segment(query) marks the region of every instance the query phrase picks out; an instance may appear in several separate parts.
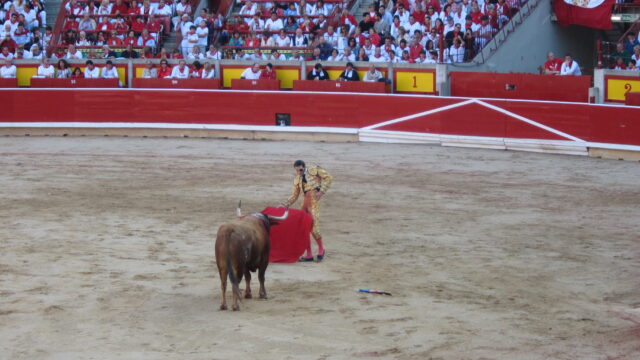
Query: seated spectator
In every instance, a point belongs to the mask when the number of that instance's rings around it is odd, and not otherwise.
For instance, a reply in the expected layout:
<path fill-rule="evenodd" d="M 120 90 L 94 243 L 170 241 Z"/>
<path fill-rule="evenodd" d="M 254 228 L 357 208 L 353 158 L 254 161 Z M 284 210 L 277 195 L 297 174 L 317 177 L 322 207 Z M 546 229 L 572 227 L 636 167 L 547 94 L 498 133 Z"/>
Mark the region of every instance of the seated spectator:
<path fill-rule="evenodd" d="M 619 57 L 617 57 L 615 61 L 615 63 L 613 67 L 614 70 L 627 70 L 627 66 L 626 66 L 624 61 L 623 58 Z"/>
<path fill-rule="evenodd" d="M 306 79 L 309 80 L 329 80 L 329 74 L 323 68 L 321 64 L 320 63 L 316 63 L 313 69 L 309 72 L 308 73 Z"/>
<path fill-rule="evenodd" d="M 373 55 L 369 57 L 369 61 L 372 62 L 386 62 L 387 60 L 387 58 L 382 54 L 382 50 L 380 47 L 376 47 Z"/>
<path fill-rule="evenodd" d="M 171 6 L 167 5 L 166 4 L 165 0 L 160 0 L 157 7 L 152 10 L 152 14 L 158 16 L 158 21 L 162 22 L 163 32 L 167 36 L 170 32 L 170 20 L 172 13 Z"/>
<path fill-rule="evenodd" d="M 108 40 L 107 39 L 106 45 L 114 47 L 119 47 L 123 46 L 123 43 L 121 39 L 116 35 L 116 31 L 114 29 L 111 33 L 111 35 Z"/>
<path fill-rule="evenodd" d="M 261 74 L 260 67 L 257 63 L 255 63 L 250 67 L 245 69 L 241 75 L 241 79 L 254 80 L 259 79 Z"/>
<path fill-rule="evenodd" d="M 633 50 L 635 46 L 640 45 L 640 43 L 636 37 L 636 33 L 632 31 L 630 31 L 627 35 L 626 40 L 625 38 L 624 45 L 625 49 L 629 54 L 633 53 Z"/>
<path fill-rule="evenodd" d="M 384 81 L 386 80 L 381 72 L 376 69 L 374 65 L 370 65 L 369 69 L 365 74 L 362 81 L 369 82 L 373 82 Z"/>
<path fill-rule="evenodd" d="M 275 39 L 276 46 L 281 47 L 290 47 L 291 45 L 291 40 L 286 34 L 284 29 L 279 30 L 279 34 Z"/>
<path fill-rule="evenodd" d="M 19 23 L 17 29 L 14 31 L 13 35 L 13 39 L 18 46 L 23 46 L 29 43 L 31 39 L 30 31 L 26 29 L 22 23 Z"/>
<path fill-rule="evenodd" d="M 448 58 L 449 62 L 454 63 L 460 63 L 464 61 L 465 49 L 463 45 L 462 41 L 459 37 L 454 39 L 454 43 L 448 50 Z"/>
<path fill-rule="evenodd" d="M 82 53 L 78 50 L 76 48 L 74 44 L 70 44 L 67 49 L 66 59 L 83 59 L 83 57 Z"/>
<path fill-rule="evenodd" d="M 400 59 L 396 57 L 395 53 L 394 51 L 390 51 L 386 54 L 388 54 L 388 62 L 393 64 L 398 63 Z"/>
<path fill-rule="evenodd" d="M 320 50 L 320 57 L 322 60 L 326 60 L 330 55 L 333 49 L 331 45 L 329 43 L 325 42 L 324 37 L 320 36 L 316 39 L 318 39 L 318 43 L 315 47 Z"/>
<path fill-rule="evenodd" d="M 277 49 L 272 49 L 271 52 L 270 57 L 269 55 L 268 60 L 273 61 L 286 61 L 287 59 L 285 55 L 280 53 L 279 53 Z"/>
<path fill-rule="evenodd" d="M 133 51 L 133 47 L 129 44 L 128 46 L 127 44 L 125 51 L 124 51 L 120 54 L 120 58 L 131 59 L 135 59 L 139 58 L 139 57 L 138 53 L 134 50 Z"/>
<path fill-rule="evenodd" d="M 116 56 L 115 52 L 111 50 L 109 46 L 108 45 L 104 45 L 102 48 L 102 58 L 115 58 Z"/>
<path fill-rule="evenodd" d="M 360 49 L 359 47 L 358 53 L 356 57 L 356 61 L 369 61 L 369 57 L 368 57 L 364 48 L 362 46 Z"/>
<path fill-rule="evenodd" d="M 145 64 L 146 64 L 146 66 L 143 71 L 142 76 L 142 78 L 157 78 L 158 76 L 158 72 L 151 60 L 147 60 Z"/>
<path fill-rule="evenodd" d="M 60 59 L 57 64 L 57 68 L 55 74 L 55 78 L 69 78 L 71 77 L 71 73 L 68 64 L 65 59 Z"/>
<path fill-rule="evenodd" d="M 284 28 L 284 24 L 282 21 L 282 19 L 278 18 L 278 17 L 277 13 L 273 12 L 272 12 L 270 17 L 265 23 L 265 30 L 266 30 L 270 32 L 277 32 L 282 29 Z"/>
<path fill-rule="evenodd" d="M 349 62 L 346 65 L 346 69 L 341 73 L 338 79 L 340 81 L 359 81 L 360 79 L 359 75 L 355 69 L 354 68 L 353 63 Z"/>
<path fill-rule="evenodd" d="M 293 16 L 289 16 L 286 21 L 283 29 L 281 29 L 287 32 L 292 32 L 296 30 L 299 26 L 296 20 Z M 293 5 L 293 3 L 290 4 Z"/>
<path fill-rule="evenodd" d="M 123 40 L 122 45 L 126 47 L 127 46 L 131 45 L 132 46 L 136 46 L 138 41 L 134 31 L 129 31 L 128 36 Z"/>
<path fill-rule="evenodd" d="M 350 62 L 356 61 L 356 57 L 352 52 L 351 48 L 350 47 L 346 47 L 348 48 L 345 48 L 341 61 L 352 61 Z"/>
<path fill-rule="evenodd" d="M 157 41 L 158 39 L 158 35 L 161 31 L 162 29 L 162 25 L 159 20 L 158 21 L 152 13 L 149 17 L 145 28 L 152 37 Z"/>
<path fill-rule="evenodd" d="M 129 31 L 129 25 L 125 19 L 120 15 L 118 15 L 115 20 L 112 24 L 109 20 L 104 23 L 100 23 L 98 26 L 98 30 L 108 32 L 114 29 L 118 33 L 125 33 Z M 108 17 L 103 19 L 108 20 Z"/>
<path fill-rule="evenodd" d="M 295 34 L 293 38 L 292 42 L 290 46 L 297 47 L 308 47 L 309 44 L 308 39 L 303 33 L 303 29 L 299 28 L 295 30 Z"/>
<path fill-rule="evenodd" d="M 151 59 L 155 58 L 155 57 L 150 47 L 149 48 L 148 46 L 143 48 L 142 53 L 141 53 L 139 58 L 142 59 Z"/>
<path fill-rule="evenodd" d="M 245 61 L 249 60 L 253 60 L 253 55 L 248 54 L 243 51 L 242 49 L 238 49 L 238 50 L 234 57 L 235 60 L 245 60 Z"/>
<path fill-rule="evenodd" d="M 73 71 L 71 75 L 71 78 L 74 79 L 83 78 L 85 77 L 80 67 L 76 67 Z"/>
<path fill-rule="evenodd" d="M 228 46 L 235 47 L 240 47 L 244 46 L 244 41 L 239 32 L 238 31 L 234 31 L 232 36 L 228 43 Z"/>
<path fill-rule="evenodd" d="M 97 25 L 95 21 L 95 20 L 92 19 L 88 13 L 85 13 L 79 23 L 78 28 L 79 31 L 91 31 L 96 30 Z"/>
<path fill-rule="evenodd" d="M 149 30 L 145 29 L 143 29 L 141 34 L 137 41 L 137 46 L 155 48 L 157 45 L 156 39 L 152 36 L 150 35 Z"/>
<path fill-rule="evenodd" d="M 160 63 L 160 68 L 158 71 L 158 78 L 171 78 L 172 72 L 172 68 L 168 65 L 168 61 L 166 59 L 162 59 Z"/>
<path fill-rule="evenodd" d="M 205 61 L 204 66 L 202 73 L 202 78 L 205 79 L 214 79 L 215 77 L 215 68 L 212 67 L 211 63 Z"/>
<path fill-rule="evenodd" d="M 86 65 L 84 73 L 84 77 L 87 78 L 91 78 L 95 79 L 100 78 L 100 69 L 94 65 L 93 61 L 89 59 L 86 63 Z"/>
<path fill-rule="evenodd" d="M 112 5 L 111 11 L 111 15 L 115 15 L 119 14 L 123 15 L 128 14 L 129 10 L 129 8 L 127 4 L 126 4 L 121 0 L 116 0 L 115 4 Z"/>
<path fill-rule="evenodd" d="M 203 68 L 202 64 L 198 61 L 194 61 L 192 65 L 193 67 L 190 72 L 189 77 L 191 78 L 195 78 L 199 79 L 202 78 L 202 74 Z"/>
<path fill-rule="evenodd" d="M 554 53 L 550 51 L 547 55 L 547 60 L 544 64 L 544 66 L 542 72 L 543 74 L 552 75 L 556 75 L 560 74 L 560 72 L 563 62 L 563 60 L 559 58 L 555 58 Z"/>
<path fill-rule="evenodd" d="M 64 25 L 63 30 L 64 31 L 66 32 L 70 30 L 74 31 L 78 31 L 79 27 L 79 23 L 74 16 L 69 16 Z M 16 17 L 16 22 L 17 20 L 17 15 Z"/>
<path fill-rule="evenodd" d="M 135 21 L 131 26 L 131 30 L 137 34 L 141 34 L 142 30 L 146 28 L 146 24 L 143 17 L 139 15 L 140 16 L 137 16 Z"/>
<path fill-rule="evenodd" d="M 565 54 L 565 60 L 562 65 L 561 68 L 560 75 L 572 75 L 577 76 L 582 75 L 579 66 L 577 62 L 573 60 L 571 54 L 567 54 L 566 56 Z"/>
<path fill-rule="evenodd" d="M 91 46 L 92 44 L 90 40 L 88 39 L 86 34 L 85 31 L 80 31 L 79 36 L 75 43 L 76 46 Z"/>
<path fill-rule="evenodd" d="M 31 59 L 31 53 L 27 50 L 25 50 L 23 46 L 18 46 L 14 55 L 14 60 Z"/>
<path fill-rule="evenodd" d="M 211 45 L 210 44 L 209 49 L 205 54 L 205 58 L 207 59 L 216 60 L 221 60 L 222 58 L 221 52 L 218 49 L 215 45 Z"/>
<path fill-rule="evenodd" d="M 267 63 L 265 69 L 266 70 L 261 71 L 260 74 L 259 79 L 263 79 L 276 80 L 276 73 L 273 69 L 273 65 L 271 63 Z"/>
<path fill-rule="evenodd" d="M 481 18 L 481 22 L 480 26 L 477 31 L 475 38 L 477 46 L 481 49 L 492 39 L 494 30 L 489 23 L 489 18 L 484 14 Z"/>
<path fill-rule="evenodd" d="M 172 69 L 171 78 L 176 79 L 185 79 L 189 78 L 190 71 L 188 66 L 186 65 L 186 61 L 184 60 L 180 60 L 178 66 L 176 66 Z"/>
<path fill-rule="evenodd" d="M 308 57 L 307 57 L 306 61 L 321 61 L 323 60 L 320 55 L 320 49 L 318 48 L 314 48 L 312 54 Z"/>
<path fill-rule="evenodd" d="M 171 55 L 171 59 L 184 59 L 184 57 L 178 48 L 175 48 L 172 53 Z"/>
<path fill-rule="evenodd" d="M 260 19 L 259 15 L 258 14 L 254 14 L 247 24 L 249 28 L 249 30 L 256 32 L 260 32 L 264 31 L 264 20 Z"/>
<path fill-rule="evenodd" d="M 341 61 L 342 59 L 342 55 L 339 54 L 338 50 L 334 48 L 331 53 L 331 54 L 327 59 L 327 61 L 334 62 Z"/>
<path fill-rule="evenodd" d="M 287 60 L 294 61 L 305 61 L 304 57 L 300 55 L 299 51 L 297 50 L 292 50 L 291 57 Z"/>
<path fill-rule="evenodd" d="M 640 65 L 640 61 L 639 63 L 640 57 L 640 45 L 636 45 L 633 50 L 634 52 L 635 53 L 631 56 L 631 60 L 634 64 L 634 67 L 639 67 Z"/>
<path fill-rule="evenodd" d="M 38 67 L 37 71 L 37 75 L 38 77 L 49 78 L 53 78 L 55 73 L 55 69 L 53 65 L 51 65 L 49 59 L 45 57 L 45 58 L 42 59 L 42 64 Z"/>
<path fill-rule="evenodd" d="M 191 53 L 188 55 L 187 59 L 190 60 L 204 60 L 205 58 L 205 56 L 200 52 L 200 48 L 198 46 L 194 46 L 192 49 Z"/>
<path fill-rule="evenodd" d="M 101 74 L 101 78 L 109 79 L 112 78 L 119 78 L 119 75 L 111 60 L 107 60 L 107 61 L 104 68 L 102 69 Z"/>
<path fill-rule="evenodd" d="M 14 64 L 13 66 L 12 59 L 6 59 L 4 60 L 4 64 L 5 65 L 0 68 L 0 78 L 16 78 L 16 68 Z"/>
<path fill-rule="evenodd" d="M 626 50 L 626 49 L 623 43 L 617 43 L 616 46 L 616 51 L 610 54 L 610 58 L 609 56 L 610 62 L 610 68 L 614 68 L 617 64 L 617 58 L 621 58 L 623 59 L 623 63 L 627 63 L 631 60 L 632 54 Z"/>
<path fill-rule="evenodd" d="M 102 46 L 108 43 L 105 37 L 103 32 L 98 32 L 97 38 L 93 45 L 98 46 Z"/>

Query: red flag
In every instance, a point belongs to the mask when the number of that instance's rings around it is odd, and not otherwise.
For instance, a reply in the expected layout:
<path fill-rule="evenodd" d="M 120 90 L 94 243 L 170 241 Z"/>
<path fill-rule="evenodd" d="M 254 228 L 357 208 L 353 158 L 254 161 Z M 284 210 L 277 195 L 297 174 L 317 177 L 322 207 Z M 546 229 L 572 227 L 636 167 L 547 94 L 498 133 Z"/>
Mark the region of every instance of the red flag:
<path fill-rule="evenodd" d="M 611 18 L 612 8 L 616 0 L 553 0 L 553 7 L 559 24 L 563 26 L 574 25 L 581 25 L 587 27 L 606 30 L 611 29 Z"/>

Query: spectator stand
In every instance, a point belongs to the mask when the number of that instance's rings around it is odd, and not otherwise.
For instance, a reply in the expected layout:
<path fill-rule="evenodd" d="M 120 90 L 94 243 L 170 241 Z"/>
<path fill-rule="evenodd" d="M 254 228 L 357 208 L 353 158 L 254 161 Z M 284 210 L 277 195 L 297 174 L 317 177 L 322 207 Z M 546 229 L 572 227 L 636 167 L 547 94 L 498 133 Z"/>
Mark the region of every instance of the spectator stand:
<path fill-rule="evenodd" d="M 16 72 L 19 87 L 32 87 L 31 81 L 33 77 L 37 75 L 37 70 L 41 63 L 28 60 L 16 60 L 14 63 L 16 67 Z M 120 83 L 122 83 L 124 87 L 128 87 L 128 76 L 129 72 L 128 67 L 128 62 L 120 60 L 113 59 L 112 62 L 118 73 Z M 69 67 L 72 72 L 78 66 L 84 74 L 84 71 L 86 66 L 85 61 L 73 60 L 68 60 Z M 107 60 L 103 60 L 94 60 L 95 66 L 102 69 L 104 67 Z M 55 62 L 52 62 L 52 66 L 56 66 Z M 67 86 L 61 85 L 62 88 Z"/>
<path fill-rule="evenodd" d="M 273 50 L 277 50 L 281 54 L 282 54 L 289 60 L 291 57 L 293 52 L 296 51 L 305 59 L 312 54 L 312 49 L 308 48 L 284 47 L 260 47 L 259 49 L 265 54 L 269 54 Z M 237 47 L 223 46 L 219 48 L 223 52 L 224 59 L 235 59 L 236 54 L 241 50 L 246 54 L 252 56 L 255 52 L 256 47 Z M 269 61 L 267 60 L 259 60 L 262 61 Z"/>
<path fill-rule="evenodd" d="M 298 80 L 304 78 L 305 75 L 302 74 L 302 68 L 301 64 L 279 61 L 277 62 L 272 62 L 274 71 L 276 72 L 276 77 L 280 82 L 280 89 L 293 89 L 293 80 Z M 254 62 L 241 61 L 230 61 L 226 60 L 221 62 L 221 70 L 220 75 L 222 86 L 225 88 L 232 88 L 232 79 L 240 79 L 243 71 L 248 68 L 251 67 Z M 259 61 L 263 68 L 267 61 Z"/>
<path fill-rule="evenodd" d="M 618 3 L 614 5 L 612 16 L 612 21 L 614 20 L 622 24 L 623 28 L 626 24 L 631 23 L 616 42 L 612 42 L 596 40 L 597 58 L 597 68 L 601 69 L 605 68 L 609 69 L 613 69 L 616 67 L 617 49 L 617 43 L 624 43 L 627 37 L 631 33 L 635 33 L 637 37 L 640 32 L 640 0 L 635 0 L 635 2 L 627 3 Z M 640 67 L 640 64 L 634 64 L 634 68 Z M 632 51 L 629 55 L 629 56 L 633 55 Z"/>
<path fill-rule="evenodd" d="M 66 48 L 68 44 L 65 43 L 64 38 L 66 33 L 64 29 L 70 15 L 65 6 L 71 1 L 69 0 L 62 2 L 56 21 L 51 42 L 48 48 L 48 54 L 51 54 L 55 48 L 59 47 Z M 157 20 L 161 23 L 159 31 L 151 31 L 150 33 L 154 38 L 156 42 L 156 46 L 152 50 L 153 54 L 157 53 L 162 46 L 164 37 L 163 33 L 164 21 L 167 16 L 159 15 L 154 15 Z M 150 15 L 146 14 L 137 15 L 127 14 L 123 16 L 128 26 L 128 30 L 117 30 L 118 35 L 124 38 L 128 32 L 132 30 L 131 26 L 137 16 L 145 17 L 145 24 Z M 97 46 L 76 46 L 84 54 L 88 54 L 92 49 L 96 50 L 98 57 L 102 52 L 101 45 Z M 90 14 L 90 18 L 94 19 L 98 24 L 98 20 L 102 18 L 117 18 L 116 14 L 103 15 L 97 14 Z M 145 46 L 143 45 L 134 45 L 132 49 L 140 55 Z M 189 0 L 193 10 L 198 7 L 200 0 Z M 96 35 L 101 31 L 97 30 L 84 30 L 87 35 Z M 107 41 L 111 35 L 110 31 L 105 31 L 104 34 Z M 155 7 L 159 0 L 149 0 L 152 3 L 151 7 Z M 120 52 L 124 51 L 125 45 L 115 47 Z M 85 4 L 91 0 L 77 0 L 78 3 Z M 140 35 L 140 31 L 135 30 L 136 41 Z M 175 15 L 175 9 L 173 9 L 170 17 Z M 114 4 L 116 0 L 109 0 L 109 3 Z M 83 16 L 79 14 L 76 18 L 80 19 Z M 124 1 L 125 4 L 129 5 L 129 1 Z M 78 34 L 81 31 L 73 31 Z M 96 38 L 91 40 L 95 42 Z M 168 23 L 171 24 L 170 18 Z M 99 3 L 95 0 L 94 3 Z M 113 50 L 113 46 L 110 46 Z"/>

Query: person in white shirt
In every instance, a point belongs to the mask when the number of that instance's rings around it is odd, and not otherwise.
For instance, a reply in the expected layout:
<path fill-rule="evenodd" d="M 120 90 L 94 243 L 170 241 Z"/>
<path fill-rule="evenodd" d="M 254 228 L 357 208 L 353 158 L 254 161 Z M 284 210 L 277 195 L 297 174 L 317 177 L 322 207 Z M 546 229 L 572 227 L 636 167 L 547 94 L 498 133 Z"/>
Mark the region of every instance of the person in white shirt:
<path fill-rule="evenodd" d="M 196 32 L 196 26 L 191 25 L 188 33 L 183 33 L 183 39 L 181 45 L 183 57 L 187 57 L 191 50 L 198 45 L 198 36 Z"/>
<path fill-rule="evenodd" d="M 200 25 L 196 28 L 196 33 L 198 37 L 198 41 L 197 44 L 200 49 L 201 53 L 205 52 L 206 48 L 208 42 L 209 28 L 208 28 L 205 20 L 201 20 L 198 24 Z"/>
<path fill-rule="evenodd" d="M 83 57 L 82 53 L 78 50 L 76 49 L 75 45 L 71 44 L 69 44 L 66 56 L 64 57 L 67 59 L 83 59 Z"/>
<path fill-rule="evenodd" d="M 53 78 L 55 73 L 55 69 L 53 65 L 51 65 L 49 59 L 45 57 L 42 61 L 42 64 L 38 67 L 37 72 L 37 76 L 40 77 L 49 78 Z"/>
<path fill-rule="evenodd" d="M 351 62 L 355 61 L 355 56 L 352 52 L 351 48 L 350 47 L 346 47 L 342 56 L 341 62 L 342 61 L 347 61 Z"/>
<path fill-rule="evenodd" d="M 261 73 L 260 68 L 260 67 L 257 63 L 253 63 L 252 67 L 245 69 L 241 75 L 241 79 L 255 80 L 259 79 Z"/>
<path fill-rule="evenodd" d="M 278 47 L 290 47 L 291 45 L 291 41 L 289 37 L 288 37 L 283 29 L 281 29 L 278 36 L 276 37 L 275 38 L 275 42 Z"/>
<path fill-rule="evenodd" d="M 333 62 L 343 61 L 342 60 L 343 56 L 339 54 L 338 50 L 334 48 L 331 53 L 331 56 L 328 57 L 326 61 Z"/>
<path fill-rule="evenodd" d="M 14 54 L 10 52 L 9 53 L 9 48 L 6 46 L 4 46 L 0 52 L 0 60 L 10 59 L 8 60 L 10 60 L 14 58 Z"/>
<path fill-rule="evenodd" d="M 276 49 L 271 50 L 271 54 L 268 58 L 269 61 L 286 61 L 287 59 L 285 55 L 284 54 L 280 54 Z"/>
<path fill-rule="evenodd" d="M 369 61 L 372 62 L 387 62 L 387 58 L 382 54 L 381 49 L 380 47 L 375 47 L 374 54 L 369 56 Z"/>
<path fill-rule="evenodd" d="M 94 64 L 91 59 L 86 62 L 87 67 L 86 65 L 84 73 L 85 78 L 100 78 L 100 70 L 97 66 L 96 68 Z"/>
<path fill-rule="evenodd" d="M 211 63 L 205 61 L 204 66 L 202 73 L 202 79 L 214 79 L 215 77 L 215 68 L 212 67 Z"/>
<path fill-rule="evenodd" d="M 187 58 L 190 60 L 204 60 L 205 58 L 205 56 L 200 52 L 200 48 L 198 46 L 194 46 L 196 47 L 193 47 Z"/>
<path fill-rule="evenodd" d="M 265 24 L 264 20 L 260 19 L 259 15 L 255 14 L 248 22 L 249 29 L 256 32 L 260 32 L 264 30 L 265 26 Z"/>
<path fill-rule="evenodd" d="M 392 64 L 399 63 L 400 58 L 396 57 L 396 53 L 393 51 L 388 51 L 387 61 Z"/>
<path fill-rule="evenodd" d="M 284 28 L 284 23 L 283 25 L 282 19 L 278 18 L 276 13 L 275 12 L 271 14 L 271 18 L 268 19 L 265 23 L 265 30 L 267 30 L 271 32 L 278 31 Z"/>
<path fill-rule="evenodd" d="M 31 55 L 31 59 L 37 60 L 41 60 L 44 57 L 42 52 L 37 44 L 33 44 L 30 49 Z"/>
<path fill-rule="evenodd" d="M 242 7 L 239 12 L 240 15 L 252 15 L 256 14 L 257 6 L 257 5 L 253 3 L 249 0 L 247 0 L 247 2 Z"/>
<path fill-rule="evenodd" d="M 186 1 L 188 0 L 181 0 L 175 7 L 175 11 L 177 16 L 175 16 L 172 20 L 174 24 L 174 28 L 177 28 L 177 25 L 179 21 L 184 19 L 183 15 L 187 15 L 191 13 L 191 5 Z M 183 31 L 183 34 L 187 32 Z"/>
<path fill-rule="evenodd" d="M 210 44 L 209 49 L 205 54 L 205 58 L 208 59 L 216 60 L 220 60 L 222 59 L 222 55 L 221 54 L 215 46 L 216 45 L 211 45 Z"/>
<path fill-rule="evenodd" d="M 465 49 L 462 43 L 459 38 L 455 38 L 457 39 L 454 39 L 454 43 L 448 50 L 448 59 L 452 63 L 459 63 L 464 62 L 464 59 Z"/>
<path fill-rule="evenodd" d="M 117 70 L 113 65 L 112 61 L 108 59 L 105 66 L 102 70 L 101 74 L 101 78 L 109 79 L 112 78 L 119 78 L 119 76 Z"/>
<path fill-rule="evenodd" d="M 186 61 L 180 59 L 179 64 L 179 65 L 174 67 L 172 70 L 171 78 L 178 79 L 185 79 L 189 78 L 190 69 L 186 66 Z"/>
<path fill-rule="evenodd" d="M 363 78 L 363 81 L 368 82 L 375 82 L 379 81 L 384 78 L 381 72 L 376 69 L 374 65 L 371 65 L 369 69 L 365 74 Z"/>
<path fill-rule="evenodd" d="M 0 78 L 16 78 L 16 69 L 15 65 L 12 64 L 12 60 L 8 59 L 5 60 L 5 64 L 4 66 L 0 68 Z"/>
<path fill-rule="evenodd" d="M 303 33 L 302 29 L 298 28 L 296 31 L 295 35 L 293 38 L 293 42 L 290 46 L 297 47 L 307 47 L 308 45 L 308 40 L 306 36 Z"/>
<path fill-rule="evenodd" d="M 571 55 L 567 54 L 566 56 L 565 54 L 565 61 L 562 65 L 561 68 L 560 75 L 572 75 L 577 76 L 582 75 L 581 72 L 579 65 L 575 60 L 573 60 Z"/>
<path fill-rule="evenodd" d="M 291 57 L 287 60 L 292 61 L 305 61 L 304 57 L 300 55 L 298 50 L 292 50 L 291 55 Z"/>
<path fill-rule="evenodd" d="M 398 8 L 393 17 L 398 16 L 401 25 L 403 25 L 409 22 L 409 15 L 410 17 L 409 11 L 405 10 L 404 6 L 405 5 L 401 3 L 396 7 Z"/>

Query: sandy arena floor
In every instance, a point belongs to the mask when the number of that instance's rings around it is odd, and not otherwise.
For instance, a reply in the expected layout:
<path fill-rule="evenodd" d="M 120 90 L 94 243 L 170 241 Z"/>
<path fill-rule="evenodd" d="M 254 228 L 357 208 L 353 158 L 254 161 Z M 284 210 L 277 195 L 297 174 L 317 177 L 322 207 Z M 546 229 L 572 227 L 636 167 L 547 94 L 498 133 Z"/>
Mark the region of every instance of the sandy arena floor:
<path fill-rule="evenodd" d="M 197 139 L 0 137 L 0 359 L 341 359 L 364 358 L 415 359 L 604 359 L 632 360 L 640 358 L 640 184 L 639 163 L 557 155 L 405 145 L 266 142 Z M 219 311 L 220 285 L 214 262 L 214 235 L 220 224 L 234 217 L 235 205 L 241 198 L 245 212 L 280 203 L 289 195 L 293 173 L 290 163 L 298 158 L 323 165 L 335 176 L 334 185 L 323 200 L 323 230 L 328 251 L 324 263 L 272 264 L 267 271 L 268 300 L 244 300 L 240 312 Z M 392 297 L 356 293 L 357 288 L 373 288 L 393 292 Z"/>

